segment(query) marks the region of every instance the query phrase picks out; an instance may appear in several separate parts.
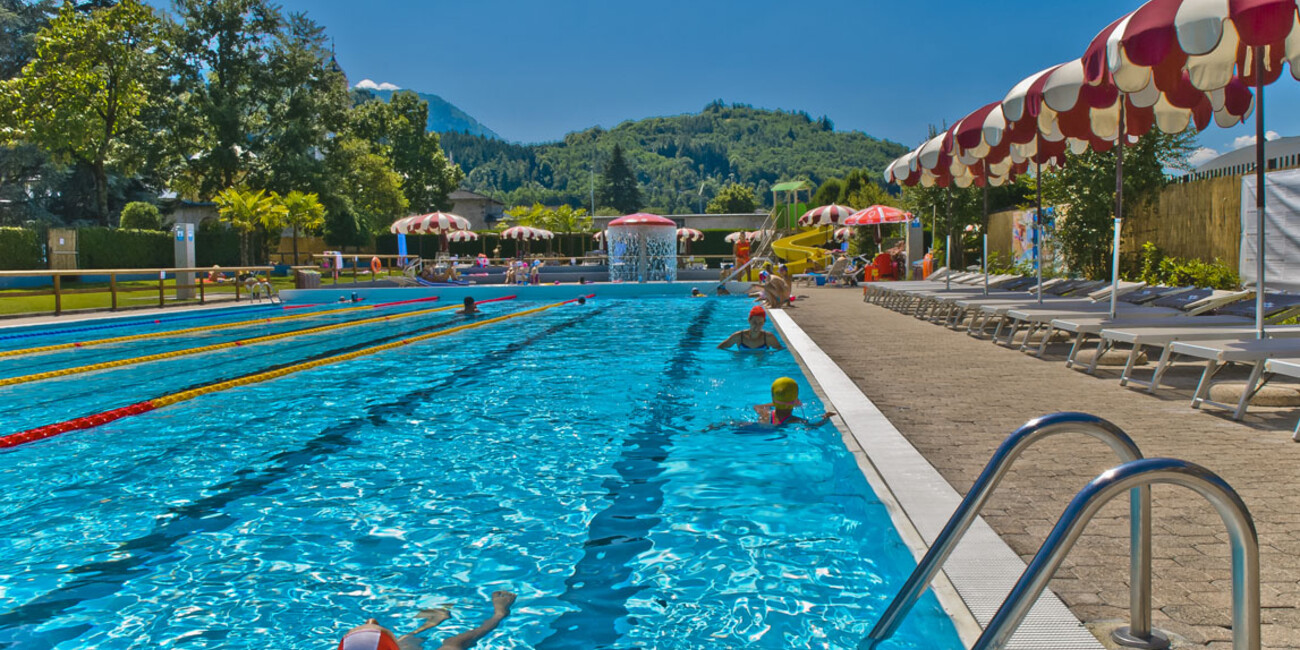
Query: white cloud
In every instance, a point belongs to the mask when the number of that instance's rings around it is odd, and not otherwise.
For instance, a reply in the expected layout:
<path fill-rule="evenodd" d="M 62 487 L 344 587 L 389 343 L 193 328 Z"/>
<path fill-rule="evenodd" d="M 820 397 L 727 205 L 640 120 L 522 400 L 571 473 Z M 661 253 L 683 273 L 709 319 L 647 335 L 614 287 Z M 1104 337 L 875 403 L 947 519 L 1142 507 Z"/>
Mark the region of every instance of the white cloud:
<path fill-rule="evenodd" d="M 1249 147 L 1254 145 L 1256 141 L 1256 136 L 1252 135 L 1236 137 L 1233 142 L 1233 149 L 1240 149 L 1245 147 Z M 1280 139 L 1280 134 L 1275 131 L 1267 131 L 1265 135 L 1266 141 L 1273 141 Z"/>
<path fill-rule="evenodd" d="M 354 85 L 354 88 L 373 90 L 400 90 L 399 86 L 387 82 L 377 83 L 370 79 L 364 79 Z"/>
<path fill-rule="evenodd" d="M 1195 168 L 1216 158 L 1221 155 L 1217 150 L 1206 147 L 1200 147 L 1191 154 L 1188 159 L 1188 163 Z"/>

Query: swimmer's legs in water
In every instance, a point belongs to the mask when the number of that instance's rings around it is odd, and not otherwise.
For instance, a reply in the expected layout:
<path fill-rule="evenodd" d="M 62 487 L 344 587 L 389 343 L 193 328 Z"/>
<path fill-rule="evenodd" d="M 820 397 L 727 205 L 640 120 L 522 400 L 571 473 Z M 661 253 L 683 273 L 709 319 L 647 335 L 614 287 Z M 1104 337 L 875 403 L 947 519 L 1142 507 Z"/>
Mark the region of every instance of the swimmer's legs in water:
<path fill-rule="evenodd" d="M 493 615 L 476 628 L 443 641 L 439 650 L 461 650 L 471 647 L 479 640 L 495 629 L 503 619 L 511 613 L 511 607 L 516 599 L 516 594 L 506 591 L 497 591 L 492 594 Z"/>

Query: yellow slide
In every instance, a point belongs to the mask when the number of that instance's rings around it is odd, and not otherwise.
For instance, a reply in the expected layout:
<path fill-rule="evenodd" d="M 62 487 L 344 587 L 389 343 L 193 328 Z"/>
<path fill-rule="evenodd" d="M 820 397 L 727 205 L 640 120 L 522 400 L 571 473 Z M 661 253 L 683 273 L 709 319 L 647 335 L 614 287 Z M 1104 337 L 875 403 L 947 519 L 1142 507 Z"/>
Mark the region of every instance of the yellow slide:
<path fill-rule="evenodd" d="M 831 242 L 834 231 L 833 227 L 826 226 L 809 229 L 775 241 L 771 244 L 774 254 L 783 259 L 792 274 L 806 273 L 812 266 L 815 261 L 823 269 L 830 266 L 831 256 L 827 250 L 816 247 Z"/>

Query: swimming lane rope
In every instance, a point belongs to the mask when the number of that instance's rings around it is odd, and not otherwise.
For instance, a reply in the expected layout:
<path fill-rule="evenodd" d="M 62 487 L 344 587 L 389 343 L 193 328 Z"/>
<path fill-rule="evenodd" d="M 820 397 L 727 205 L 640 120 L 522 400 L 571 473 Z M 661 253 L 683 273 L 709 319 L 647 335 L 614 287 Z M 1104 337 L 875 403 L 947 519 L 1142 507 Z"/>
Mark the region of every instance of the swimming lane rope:
<path fill-rule="evenodd" d="M 383 308 L 407 304 L 439 300 L 437 296 L 433 297 L 328 310 L 244 321 L 158 332 L 44 346 L 5 351 L 0 351 L 0 358 L 20 356 L 61 350 L 159 338 L 242 327 L 253 325 L 322 316 L 362 310 Z"/>
<path fill-rule="evenodd" d="M 136 415 L 232 388 L 259 383 L 299 372 L 375 354 L 408 345 L 539 313 L 579 300 L 574 299 L 474 322 L 344 354 L 292 365 L 270 371 L 251 374 L 232 380 L 218 382 L 197 388 L 171 394 L 93 415 L 44 426 L 0 437 L 0 448 L 12 447 L 56 436 L 67 432 L 92 428 L 129 416 Z M 592 298 L 593 293 L 583 298 Z"/>
<path fill-rule="evenodd" d="M 368 318 L 290 331 L 281 333 L 154 354 L 110 361 L 8 378 L 0 378 L 0 387 L 16 385 L 79 374 L 204 353 L 331 331 L 356 326 L 381 322 L 400 320 L 460 308 L 460 304 L 449 306 Z M 514 295 L 506 297 L 480 301 L 480 304 L 512 299 Z"/>

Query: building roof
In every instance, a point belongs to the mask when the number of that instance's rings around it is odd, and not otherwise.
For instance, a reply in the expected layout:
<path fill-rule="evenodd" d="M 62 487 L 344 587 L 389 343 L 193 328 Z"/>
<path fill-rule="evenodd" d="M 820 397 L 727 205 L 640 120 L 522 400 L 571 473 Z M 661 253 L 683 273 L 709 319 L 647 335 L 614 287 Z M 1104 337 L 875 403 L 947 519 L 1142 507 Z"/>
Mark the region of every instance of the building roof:
<path fill-rule="evenodd" d="M 457 189 L 450 193 L 449 197 L 452 201 L 469 200 L 484 200 L 501 205 L 505 205 L 489 196 L 484 195 L 471 191 L 463 189 Z"/>
<path fill-rule="evenodd" d="M 1246 166 L 1253 166 L 1256 158 L 1256 149 L 1253 144 L 1224 154 L 1210 161 L 1199 166 L 1194 170 L 1194 174 L 1204 174 L 1225 169 Z M 1270 160 L 1300 154 L 1300 136 L 1296 136 L 1267 141 L 1265 148 L 1265 155 Z"/>

